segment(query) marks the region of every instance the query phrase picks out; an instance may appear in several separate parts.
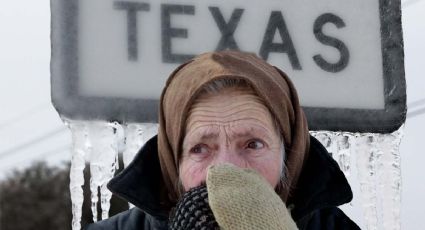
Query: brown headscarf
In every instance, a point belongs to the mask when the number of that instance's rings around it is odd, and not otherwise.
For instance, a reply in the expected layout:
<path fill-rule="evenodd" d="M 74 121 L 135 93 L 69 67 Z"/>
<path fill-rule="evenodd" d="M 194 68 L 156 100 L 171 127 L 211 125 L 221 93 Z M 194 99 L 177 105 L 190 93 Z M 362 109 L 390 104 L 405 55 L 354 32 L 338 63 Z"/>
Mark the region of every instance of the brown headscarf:
<path fill-rule="evenodd" d="M 168 196 L 168 202 L 175 203 L 179 197 L 178 184 L 179 161 L 188 113 L 190 108 L 203 86 L 214 80 L 225 78 L 243 79 L 249 83 L 257 95 L 262 98 L 273 115 L 277 120 L 283 136 L 286 153 L 287 176 L 289 188 L 282 190 L 279 195 L 285 203 L 290 193 L 290 188 L 295 187 L 305 159 L 309 150 L 309 136 L 306 118 L 300 106 L 296 90 L 286 74 L 252 54 L 233 51 L 224 51 L 203 54 L 180 66 L 171 74 L 162 93 L 160 101 L 158 143 L 158 149 L 161 168 Z"/>

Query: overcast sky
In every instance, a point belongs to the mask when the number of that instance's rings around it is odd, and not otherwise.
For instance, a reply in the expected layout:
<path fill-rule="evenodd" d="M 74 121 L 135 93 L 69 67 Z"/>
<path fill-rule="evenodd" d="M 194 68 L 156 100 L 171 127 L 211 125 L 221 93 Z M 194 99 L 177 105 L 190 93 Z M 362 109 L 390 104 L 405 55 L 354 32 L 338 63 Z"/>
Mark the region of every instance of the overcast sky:
<path fill-rule="evenodd" d="M 37 1 L 23 0 L 21 1 L 3 1 L 0 8 L 0 147 L 0 178 L 4 178 L 5 173 L 16 167 L 24 167 L 36 160 L 46 160 L 54 164 L 70 158 L 69 148 L 71 143 L 70 134 L 53 108 L 50 101 L 50 15 L 49 0 Z M 405 135 L 401 146 L 403 191 L 402 196 L 402 229 L 422 229 L 425 212 L 423 208 L 425 204 L 425 193 L 424 172 L 425 152 L 423 146 L 423 131 L 425 127 L 425 114 L 417 112 L 425 109 L 425 73 L 424 68 L 425 40 L 425 0 L 406 0 L 403 6 L 403 22 L 405 53 L 405 61 L 407 88 L 407 101 L 410 106 L 408 112 L 412 114 L 408 119 L 404 128 Z"/>

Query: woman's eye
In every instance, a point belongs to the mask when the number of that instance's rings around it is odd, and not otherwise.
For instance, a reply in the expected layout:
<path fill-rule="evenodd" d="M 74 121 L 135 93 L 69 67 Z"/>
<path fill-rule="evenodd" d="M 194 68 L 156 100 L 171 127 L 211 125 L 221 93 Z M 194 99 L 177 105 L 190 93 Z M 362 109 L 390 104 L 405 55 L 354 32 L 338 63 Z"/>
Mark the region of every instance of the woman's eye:
<path fill-rule="evenodd" d="M 190 151 L 190 153 L 197 154 L 203 154 L 208 153 L 208 150 L 206 146 L 202 144 L 201 144 L 194 146 Z"/>
<path fill-rule="evenodd" d="M 247 146 L 247 148 L 254 149 L 260 149 L 264 147 L 264 143 L 262 141 L 258 140 L 253 140 L 249 142 Z"/>

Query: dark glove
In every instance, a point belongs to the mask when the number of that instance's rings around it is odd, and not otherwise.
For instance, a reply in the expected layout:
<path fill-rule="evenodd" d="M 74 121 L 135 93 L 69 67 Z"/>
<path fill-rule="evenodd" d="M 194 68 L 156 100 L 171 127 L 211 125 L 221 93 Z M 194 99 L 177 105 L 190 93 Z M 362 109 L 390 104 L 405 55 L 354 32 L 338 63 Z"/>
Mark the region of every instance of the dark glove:
<path fill-rule="evenodd" d="M 177 204 L 175 209 L 172 213 L 169 224 L 169 229 L 174 230 L 186 230 L 190 229 L 209 230 L 216 230 L 220 229 L 217 223 L 209 206 L 208 201 L 208 195 L 207 190 L 205 185 L 203 185 L 192 189 L 185 193 Z"/>

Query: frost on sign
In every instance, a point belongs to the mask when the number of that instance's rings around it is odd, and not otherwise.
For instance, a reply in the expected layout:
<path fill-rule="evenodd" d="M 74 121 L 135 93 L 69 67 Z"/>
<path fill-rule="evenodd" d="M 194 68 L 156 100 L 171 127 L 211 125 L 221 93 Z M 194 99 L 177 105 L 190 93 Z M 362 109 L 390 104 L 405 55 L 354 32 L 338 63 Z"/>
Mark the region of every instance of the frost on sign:
<path fill-rule="evenodd" d="M 283 0 L 251 1 L 243 0 L 174 0 L 125 0 L 52 0 L 52 61 L 51 66 L 53 103 L 60 114 L 69 119 L 129 122 L 156 122 L 158 98 L 167 77 L 177 65 L 201 53 L 215 50 L 234 49 L 254 53 L 285 71 L 295 83 L 308 118 L 310 129 L 339 131 L 389 133 L 398 129 L 405 120 L 406 104 L 401 23 L 400 0 L 352 0 L 348 1 L 328 0 L 301 0 L 295 1 Z"/>

